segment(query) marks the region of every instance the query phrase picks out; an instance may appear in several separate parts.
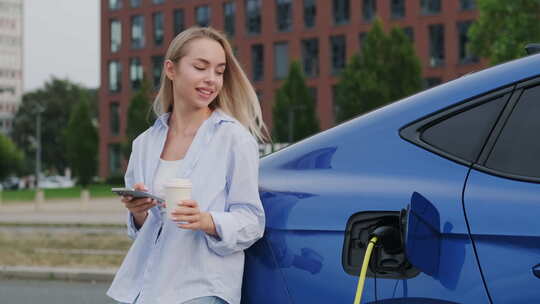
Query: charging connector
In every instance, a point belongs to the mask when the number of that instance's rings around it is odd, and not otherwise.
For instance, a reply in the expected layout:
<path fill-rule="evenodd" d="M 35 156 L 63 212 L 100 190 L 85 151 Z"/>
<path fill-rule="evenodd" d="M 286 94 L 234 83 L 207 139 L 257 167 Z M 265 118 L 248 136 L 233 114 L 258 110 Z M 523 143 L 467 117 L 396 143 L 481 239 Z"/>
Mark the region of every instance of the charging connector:
<path fill-rule="evenodd" d="M 369 262 L 374 245 L 378 242 L 378 238 L 375 236 L 370 239 L 370 240 L 367 247 L 362 266 L 357 287 L 355 298 L 353 303 L 356 304 L 360 304 L 363 292 L 367 270 L 369 263 Z"/>
<path fill-rule="evenodd" d="M 377 237 L 382 245 L 385 251 L 389 254 L 396 254 L 402 252 L 403 248 L 402 239 L 399 230 L 392 226 L 382 226 L 375 229 L 370 235 L 370 237 Z"/>
<path fill-rule="evenodd" d="M 356 293 L 355 298 L 353 304 L 360 304 L 363 292 L 367 270 L 370 260 L 373 248 L 377 242 L 381 243 L 382 247 L 387 253 L 392 254 L 400 253 L 403 249 L 402 238 L 400 234 L 399 230 L 392 226 L 380 226 L 373 230 L 370 234 L 370 240 L 367 246 L 363 262 L 360 274 Z"/>

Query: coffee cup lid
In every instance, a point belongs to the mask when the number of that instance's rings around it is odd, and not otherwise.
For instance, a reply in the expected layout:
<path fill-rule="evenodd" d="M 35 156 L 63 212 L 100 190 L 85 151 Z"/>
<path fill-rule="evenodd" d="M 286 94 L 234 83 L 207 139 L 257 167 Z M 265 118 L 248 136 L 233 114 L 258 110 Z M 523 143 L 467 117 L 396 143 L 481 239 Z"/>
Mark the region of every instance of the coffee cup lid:
<path fill-rule="evenodd" d="M 190 180 L 188 179 L 178 178 L 175 178 L 171 179 L 165 183 L 165 187 L 170 187 L 187 188 L 191 188 L 192 186 L 192 184 Z"/>

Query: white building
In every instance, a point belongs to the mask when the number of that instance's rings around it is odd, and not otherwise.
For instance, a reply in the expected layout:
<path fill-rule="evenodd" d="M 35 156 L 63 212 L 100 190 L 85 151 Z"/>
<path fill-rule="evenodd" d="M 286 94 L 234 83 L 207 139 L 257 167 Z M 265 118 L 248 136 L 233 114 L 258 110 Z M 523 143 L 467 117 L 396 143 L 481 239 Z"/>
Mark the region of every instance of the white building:
<path fill-rule="evenodd" d="M 0 133 L 7 134 L 11 131 L 13 118 L 21 102 L 23 86 L 23 79 L 22 75 L 23 67 L 23 0 L 0 0 Z"/>

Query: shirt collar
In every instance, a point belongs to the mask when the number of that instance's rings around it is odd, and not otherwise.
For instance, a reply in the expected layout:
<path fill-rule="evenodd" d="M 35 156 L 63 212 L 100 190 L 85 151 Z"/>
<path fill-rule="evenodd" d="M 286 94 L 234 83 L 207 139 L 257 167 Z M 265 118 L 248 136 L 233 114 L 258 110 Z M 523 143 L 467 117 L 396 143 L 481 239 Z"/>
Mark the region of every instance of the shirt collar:
<path fill-rule="evenodd" d="M 208 119 L 212 122 L 213 125 L 218 125 L 223 122 L 235 122 L 236 120 L 228 115 L 223 110 L 219 109 L 215 109 L 212 113 Z M 156 119 L 156 124 L 159 124 L 160 127 L 163 127 L 168 128 L 168 121 L 171 113 L 167 112 L 159 116 L 157 120 Z"/>

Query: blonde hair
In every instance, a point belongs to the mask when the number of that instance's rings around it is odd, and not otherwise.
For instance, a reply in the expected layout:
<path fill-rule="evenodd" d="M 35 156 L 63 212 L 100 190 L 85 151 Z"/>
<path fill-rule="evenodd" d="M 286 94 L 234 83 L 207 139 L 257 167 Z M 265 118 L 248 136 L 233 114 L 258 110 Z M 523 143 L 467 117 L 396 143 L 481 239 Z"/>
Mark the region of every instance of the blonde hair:
<path fill-rule="evenodd" d="M 170 60 L 175 63 L 179 62 L 181 58 L 186 56 L 188 43 L 196 39 L 205 38 L 213 40 L 219 43 L 222 47 L 225 53 L 226 59 L 226 66 L 223 78 L 223 85 L 221 91 L 209 106 L 213 109 L 219 108 L 220 109 L 237 120 L 251 132 L 259 141 L 264 142 L 268 140 L 268 131 L 263 121 L 261 109 L 256 93 L 248 79 L 234 55 L 230 44 L 224 35 L 215 29 L 208 27 L 200 27 L 196 26 L 187 29 L 178 34 L 171 43 L 165 55 L 165 60 Z M 163 68 L 159 91 L 154 101 L 153 108 L 156 115 L 160 115 L 172 110 L 174 102 L 172 81 L 165 75 L 165 68 Z"/>

